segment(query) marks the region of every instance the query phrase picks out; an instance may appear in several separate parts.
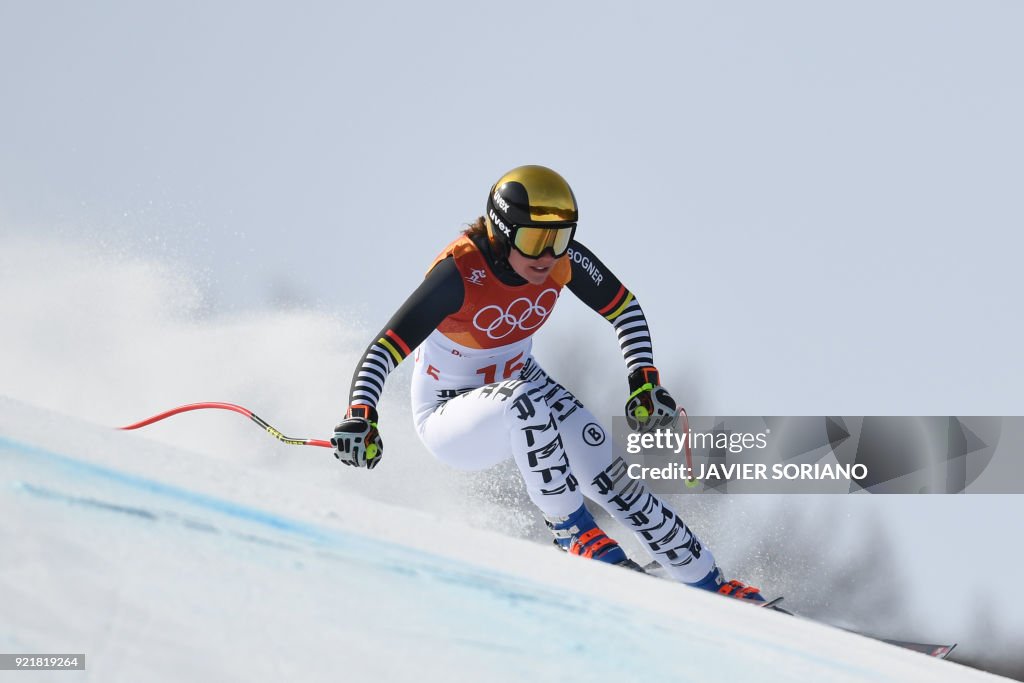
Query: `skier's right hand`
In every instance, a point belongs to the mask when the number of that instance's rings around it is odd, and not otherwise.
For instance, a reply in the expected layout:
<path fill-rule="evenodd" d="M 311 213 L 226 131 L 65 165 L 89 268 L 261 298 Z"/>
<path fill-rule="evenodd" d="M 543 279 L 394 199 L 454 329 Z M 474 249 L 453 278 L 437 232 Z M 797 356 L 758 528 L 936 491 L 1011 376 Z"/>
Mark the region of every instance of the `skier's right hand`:
<path fill-rule="evenodd" d="M 338 460 L 347 465 L 372 469 L 381 461 L 383 448 L 381 439 L 377 429 L 377 413 L 373 407 L 364 405 L 351 405 L 347 412 L 345 420 L 335 427 L 334 434 L 330 441 L 335 448 L 334 455 Z"/>

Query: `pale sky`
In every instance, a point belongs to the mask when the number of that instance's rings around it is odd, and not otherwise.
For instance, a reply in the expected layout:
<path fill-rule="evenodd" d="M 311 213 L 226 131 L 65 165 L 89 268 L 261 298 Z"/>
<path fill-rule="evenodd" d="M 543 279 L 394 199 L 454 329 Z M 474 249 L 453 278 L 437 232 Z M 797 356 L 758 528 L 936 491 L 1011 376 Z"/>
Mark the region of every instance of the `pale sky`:
<path fill-rule="evenodd" d="M 651 320 L 660 361 L 700 388 L 707 413 L 1024 413 L 1022 336 L 1017 314 L 1024 182 L 1023 3 L 989 2 L 755 2 L 287 3 L 6 2 L 0 5 L 0 225 L 4 231 L 58 232 L 193 264 L 217 307 L 257 307 L 282 299 L 338 310 L 362 310 L 371 328 L 384 323 L 460 224 L 481 214 L 488 186 L 504 171 L 523 162 L 551 165 L 571 181 L 581 205 L 580 237 L 638 294 Z"/>

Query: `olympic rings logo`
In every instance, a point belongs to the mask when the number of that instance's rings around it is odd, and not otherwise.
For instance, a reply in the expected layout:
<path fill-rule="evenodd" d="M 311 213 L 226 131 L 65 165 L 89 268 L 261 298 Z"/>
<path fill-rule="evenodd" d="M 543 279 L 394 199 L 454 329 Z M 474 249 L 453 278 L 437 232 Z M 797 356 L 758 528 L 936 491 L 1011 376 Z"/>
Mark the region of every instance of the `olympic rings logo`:
<path fill-rule="evenodd" d="M 558 290 L 550 288 L 541 292 L 534 302 L 525 297 L 514 299 L 504 310 L 498 305 L 489 305 L 479 310 L 473 318 L 473 324 L 476 329 L 486 333 L 490 339 L 498 340 L 508 336 L 516 330 L 528 332 L 538 328 L 545 320 L 552 310 L 558 298 Z"/>

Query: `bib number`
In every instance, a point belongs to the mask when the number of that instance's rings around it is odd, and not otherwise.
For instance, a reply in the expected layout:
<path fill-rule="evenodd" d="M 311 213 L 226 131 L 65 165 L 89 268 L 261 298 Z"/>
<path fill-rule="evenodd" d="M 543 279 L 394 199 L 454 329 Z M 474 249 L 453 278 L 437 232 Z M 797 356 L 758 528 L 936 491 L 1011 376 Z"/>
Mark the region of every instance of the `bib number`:
<path fill-rule="evenodd" d="M 511 378 L 523 368 L 524 364 L 521 360 L 523 354 L 521 352 L 507 361 L 504 365 L 501 379 L 503 380 Z M 476 374 L 483 375 L 485 385 L 497 382 L 497 363 L 477 369 Z"/>

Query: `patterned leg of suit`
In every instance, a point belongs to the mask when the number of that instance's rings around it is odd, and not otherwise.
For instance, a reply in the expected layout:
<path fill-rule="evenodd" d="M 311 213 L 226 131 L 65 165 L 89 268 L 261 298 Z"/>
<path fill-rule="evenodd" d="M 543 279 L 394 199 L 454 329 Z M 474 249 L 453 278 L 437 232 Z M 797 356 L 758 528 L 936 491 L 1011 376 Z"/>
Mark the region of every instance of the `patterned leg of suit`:
<path fill-rule="evenodd" d="M 715 559 L 678 515 L 641 482 L 627 477 L 625 461 L 613 455 L 611 441 L 592 413 L 530 357 L 518 379 L 486 385 L 452 398 L 421 420 L 417 427 L 426 446 L 438 458 L 460 469 L 485 469 L 512 456 L 522 473 L 531 500 L 548 516 L 566 516 L 579 508 L 584 494 L 634 533 L 671 577 L 690 584 L 701 580 L 714 568 Z"/>

